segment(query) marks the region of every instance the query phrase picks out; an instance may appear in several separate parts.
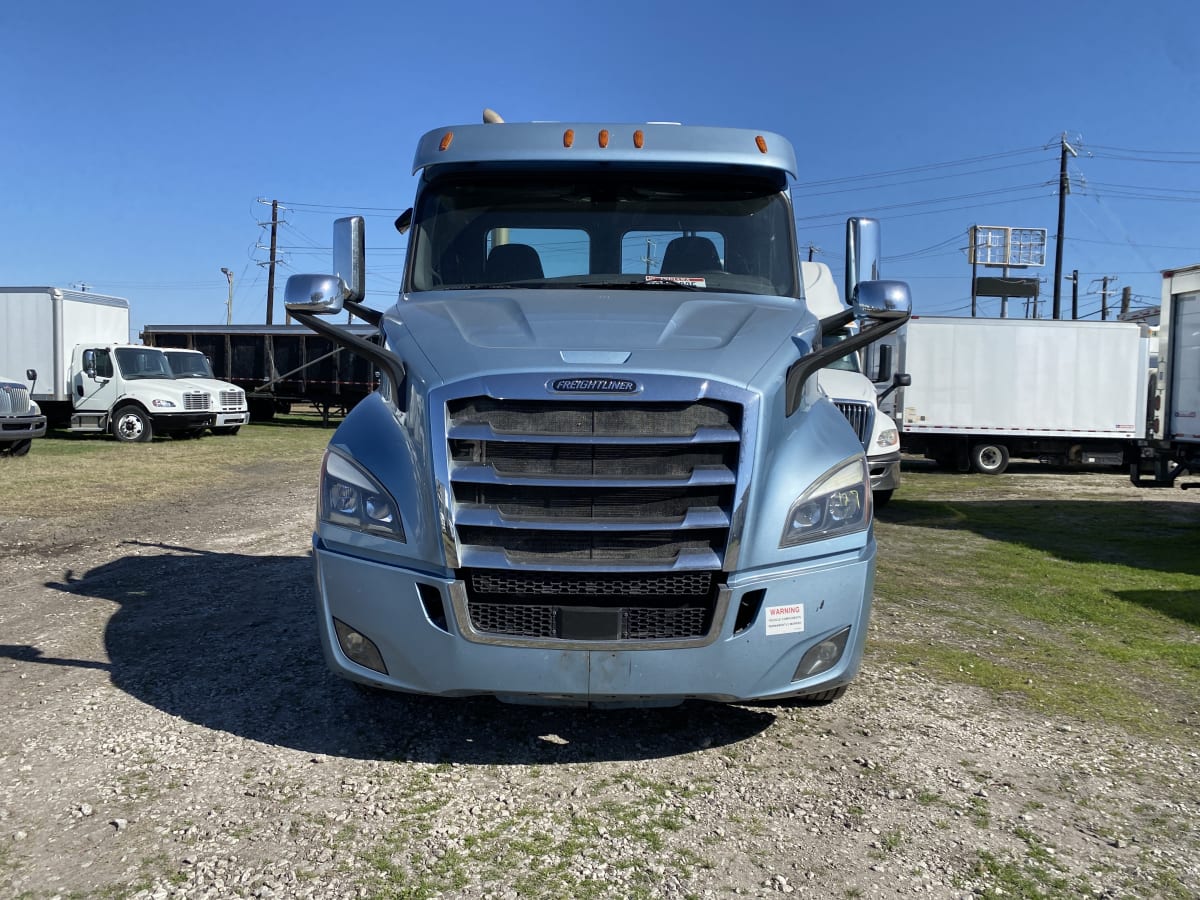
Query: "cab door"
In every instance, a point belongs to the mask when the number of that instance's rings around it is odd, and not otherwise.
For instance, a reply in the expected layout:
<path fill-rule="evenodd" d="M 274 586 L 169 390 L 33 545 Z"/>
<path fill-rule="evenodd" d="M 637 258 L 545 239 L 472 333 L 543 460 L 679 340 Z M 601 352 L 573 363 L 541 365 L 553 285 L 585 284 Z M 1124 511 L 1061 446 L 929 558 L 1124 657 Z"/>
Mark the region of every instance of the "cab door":
<path fill-rule="evenodd" d="M 75 368 L 72 387 L 72 398 L 75 411 L 86 411 L 107 412 L 113 405 L 118 397 L 120 380 L 116 374 L 111 352 L 105 348 L 84 348 L 80 354 L 79 364 Z"/>

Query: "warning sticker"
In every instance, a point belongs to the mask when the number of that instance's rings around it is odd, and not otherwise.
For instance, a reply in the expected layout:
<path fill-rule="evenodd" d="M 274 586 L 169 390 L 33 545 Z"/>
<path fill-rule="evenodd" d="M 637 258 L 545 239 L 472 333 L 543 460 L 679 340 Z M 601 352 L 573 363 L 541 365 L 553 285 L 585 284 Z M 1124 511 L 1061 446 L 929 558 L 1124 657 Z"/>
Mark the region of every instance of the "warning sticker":
<path fill-rule="evenodd" d="M 793 604 L 791 605 L 766 607 L 766 635 L 804 632 L 804 604 Z"/>
<path fill-rule="evenodd" d="M 705 277 L 687 276 L 646 275 L 645 278 L 646 283 L 670 283 L 686 285 L 698 288 L 706 288 L 706 281 Z"/>

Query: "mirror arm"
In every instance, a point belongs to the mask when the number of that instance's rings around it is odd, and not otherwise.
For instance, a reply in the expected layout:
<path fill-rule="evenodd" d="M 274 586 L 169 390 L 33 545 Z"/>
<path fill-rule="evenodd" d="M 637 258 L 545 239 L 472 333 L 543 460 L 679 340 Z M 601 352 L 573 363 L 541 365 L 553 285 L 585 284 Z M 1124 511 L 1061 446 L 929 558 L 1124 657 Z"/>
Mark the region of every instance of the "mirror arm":
<path fill-rule="evenodd" d="M 845 327 L 855 320 L 854 310 L 850 308 L 843 311 L 821 319 L 819 323 L 820 330 L 823 336 L 831 334 Z"/>
<path fill-rule="evenodd" d="M 406 372 L 403 362 L 397 356 L 378 344 L 348 332 L 314 314 L 300 311 L 292 311 L 291 315 L 301 323 L 317 333 L 329 338 L 339 345 L 365 358 L 380 368 L 392 384 L 396 397 L 396 406 L 403 407 L 400 395 L 405 380 Z"/>
<path fill-rule="evenodd" d="M 840 342 L 810 353 L 796 361 L 788 370 L 785 383 L 785 411 L 787 416 L 792 416 L 798 407 L 803 387 L 809 378 L 820 369 L 847 355 L 860 349 L 903 326 L 908 321 L 908 315 L 897 318 L 883 321 L 846 338 Z"/>
<path fill-rule="evenodd" d="M 382 312 L 366 306 L 360 302 L 347 300 L 343 302 L 343 307 L 349 312 L 371 325 L 377 327 L 382 320 L 383 316 Z"/>

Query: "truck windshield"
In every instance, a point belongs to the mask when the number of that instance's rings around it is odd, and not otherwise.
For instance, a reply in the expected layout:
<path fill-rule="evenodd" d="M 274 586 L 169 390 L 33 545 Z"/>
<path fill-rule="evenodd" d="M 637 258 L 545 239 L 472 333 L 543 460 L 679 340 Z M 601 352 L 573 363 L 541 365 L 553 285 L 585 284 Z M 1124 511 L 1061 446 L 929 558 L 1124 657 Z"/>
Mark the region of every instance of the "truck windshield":
<path fill-rule="evenodd" d="M 174 377 L 163 352 L 157 349 L 145 347 L 127 347 L 115 349 L 116 362 L 122 376 L 127 379 L 152 378 L 163 378 L 170 379 Z"/>
<path fill-rule="evenodd" d="M 860 367 L 858 359 L 858 354 L 855 352 L 842 357 L 829 364 L 826 368 L 830 369 L 855 372 L 860 372 Z M 843 341 L 849 336 L 850 332 L 846 329 L 842 329 L 832 334 L 826 335 L 824 339 L 829 344 L 837 343 Z"/>
<path fill-rule="evenodd" d="M 171 370 L 176 377 L 213 378 L 213 372 L 207 358 L 199 353 L 163 351 L 166 357 Z"/>
<path fill-rule="evenodd" d="M 409 283 L 410 291 L 463 290 L 493 287 L 602 289 L 617 286 L 796 296 L 797 278 L 790 202 L 776 180 L 707 170 L 688 173 L 605 169 L 592 171 L 449 175 L 424 183 L 415 208 Z"/>

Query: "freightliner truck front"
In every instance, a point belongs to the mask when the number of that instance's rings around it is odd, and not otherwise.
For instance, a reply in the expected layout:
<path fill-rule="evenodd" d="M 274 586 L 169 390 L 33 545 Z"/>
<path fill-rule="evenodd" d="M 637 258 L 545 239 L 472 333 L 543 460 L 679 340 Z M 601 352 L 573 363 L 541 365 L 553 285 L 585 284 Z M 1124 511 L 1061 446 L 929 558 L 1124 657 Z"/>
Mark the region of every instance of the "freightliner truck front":
<path fill-rule="evenodd" d="M 321 637 L 328 664 L 343 677 L 378 688 L 447 696 L 487 694 L 512 702 L 666 705 L 694 697 L 717 701 L 798 697 L 821 703 L 839 697 L 860 666 L 872 600 L 876 547 L 864 445 L 815 379 L 816 371 L 901 325 L 911 310 L 906 284 L 863 280 L 852 293 L 853 309 L 819 320 L 805 304 L 788 183 L 797 172 L 793 148 L 778 134 L 707 126 L 532 123 L 459 126 L 429 131 L 416 149 L 417 197 L 396 227 L 408 236 L 406 269 L 397 302 L 385 313 L 365 306 L 365 244 L 361 217 L 339 220 L 334 229 L 334 275 L 294 275 L 287 284 L 288 310 L 296 319 L 372 360 L 382 376 L 381 388 L 357 405 L 333 435 L 322 466 L 314 551 Z M 321 317 L 346 309 L 379 329 L 369 340 Z M 843 330 L 854 315 L 862 328 L 839 342 L 821 340 Z"/>

